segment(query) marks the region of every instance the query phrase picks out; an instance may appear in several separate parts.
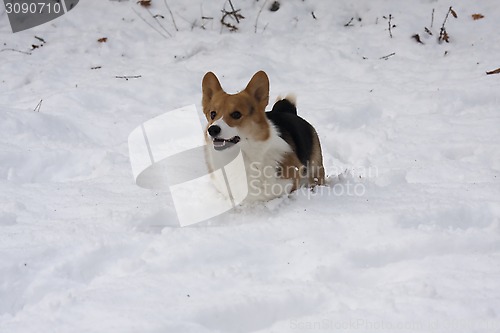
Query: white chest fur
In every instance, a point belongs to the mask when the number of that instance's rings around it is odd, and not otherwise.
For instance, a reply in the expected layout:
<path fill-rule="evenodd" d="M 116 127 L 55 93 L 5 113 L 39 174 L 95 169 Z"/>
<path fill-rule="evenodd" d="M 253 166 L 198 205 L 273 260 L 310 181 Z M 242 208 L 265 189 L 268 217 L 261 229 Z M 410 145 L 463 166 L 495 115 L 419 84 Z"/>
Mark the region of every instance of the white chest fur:
<path fill-rule="evenodd" d="M 262 142 L 243 137 L 237 146 L 230 148 L 226 151 L 216 151 L 210 143 L 208 143 L 207 152 L 207 161 L 209 168 L 213 171 L 229 163 L 235 155 L 234 149 L 239 148 L 242 153 L 244 162 L 246 177 L 246 184 L 240 184 L 248 188 L 248 194 L 245 201 L 248 202 L 269 200 L 290 193 L 293 186 L 292 180 L 280 178 L 278 171 L 279 165 L 285 153 L 292 151 L 290 147 L 279 135 L 275 127 L 270 123 L 270 138 Z M 244 182 L 244 177 L 234 175 L 232 176 L 240 179 L 229 180 L 229 183 Z M 220 184 L 216 181 L 215 186 L 220 190 L 225 187 L 225 184 Z"/>

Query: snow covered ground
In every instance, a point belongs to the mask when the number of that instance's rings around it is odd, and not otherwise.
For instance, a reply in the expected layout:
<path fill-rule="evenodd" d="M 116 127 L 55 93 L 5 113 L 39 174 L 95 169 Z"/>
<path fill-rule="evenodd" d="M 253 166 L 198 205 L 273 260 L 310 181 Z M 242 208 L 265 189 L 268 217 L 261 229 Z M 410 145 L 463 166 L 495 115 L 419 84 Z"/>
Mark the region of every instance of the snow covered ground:
<path fill-rule="evenodd" d="M 500 8 L 496 0 L 453 3 L 458 19 L 450 15 L 445 26 L 451 42 L 439 44 L 436 39 L 451 2 L 439 0 L 284 1 L 275 13 L 261 0 L 231 0 L 244 17 L 238 25 L 239 30 L 232 33 L 220 25 L 221 9 L 231 10 L 228 1 L 168 1 L 179 31 L 175 29 L 164 1 L 153 0 L 149 12 L 134 1 L 85 0 L 63 17 L 30 30 L 12 34 L 3 8 L 0 13 L 0 332 L 376 332 L 500 332 L 500 76 L 484 74 L 500 66 Z M 296 92 L 300 114 L 314 124 L 320 136 L 331 187 L 317 195 L 299 193 L 264 204 L 239 209 L 203 223 L 180 229 L 169 192 L 145 190 L 133 184 L 126 137 L 140 124 L 167 111 L 200 102 L 202 74 L 213 70 L 230 93 L 243 88 L 255 71 L 264 69 L 271 79 L 271 101 L 281 93 Z M 483 19 L 473 20 L 471 14 L 483 14 Z M 424 45 L 410 37 L 418 33 Z M 127 80 L 115 76 L 142 76 Z"/>

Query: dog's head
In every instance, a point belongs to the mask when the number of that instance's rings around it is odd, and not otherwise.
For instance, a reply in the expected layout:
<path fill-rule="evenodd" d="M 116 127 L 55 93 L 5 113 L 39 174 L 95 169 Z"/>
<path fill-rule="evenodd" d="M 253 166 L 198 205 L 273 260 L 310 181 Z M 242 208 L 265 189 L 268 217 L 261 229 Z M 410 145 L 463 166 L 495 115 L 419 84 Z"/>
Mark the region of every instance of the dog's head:
<path fill-rule="evenodd" d="M 260 141 L 267 140 L 270 135 L 270 130 L 265 113 L 265 109 L 269 100 L 269 81 L 265 72 L 259 70 L 252 78 L 244 90 L 236 94 L 227 94 L 222 88 L 217 78 L 212 72 L 208 72 L 204 77 L 202 83 L 202 104 L 203 110 L 208 122 L 207 129 L 205 135 L 208 141 L 212 142 L 215 150 L 220 151 L 246 141 L 251 140 Z"/>

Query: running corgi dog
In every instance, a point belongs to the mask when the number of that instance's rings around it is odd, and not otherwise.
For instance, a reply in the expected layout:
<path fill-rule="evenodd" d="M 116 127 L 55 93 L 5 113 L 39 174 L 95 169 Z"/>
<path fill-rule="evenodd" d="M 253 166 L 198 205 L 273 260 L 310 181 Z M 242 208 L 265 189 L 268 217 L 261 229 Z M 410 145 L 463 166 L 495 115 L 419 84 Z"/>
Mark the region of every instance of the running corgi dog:
<path fill-rule="evenodd" d="M 246 173 L 243 178 L 248 189 L 247 201 L 264 201 L 288 194 L 303 186 L 323 185 L 325 181 L 322 153 L 319 138 L 314 128 L 306 121 L 297 115 L 296 103 L 293 95 L 278 99 L 270 112 L 265 110 L 269 100 L 269 80 L 265 71 L 259 71 L 253 76 L 244 90 L 235 94 L 226 94 L 214 73 L 210 72 L 206 73 L 202 81 L 202 108 L 208 123 L 205 133 L 207 163 L 210 173 L 230 161 L 236 149 L 242 153 Z"/>

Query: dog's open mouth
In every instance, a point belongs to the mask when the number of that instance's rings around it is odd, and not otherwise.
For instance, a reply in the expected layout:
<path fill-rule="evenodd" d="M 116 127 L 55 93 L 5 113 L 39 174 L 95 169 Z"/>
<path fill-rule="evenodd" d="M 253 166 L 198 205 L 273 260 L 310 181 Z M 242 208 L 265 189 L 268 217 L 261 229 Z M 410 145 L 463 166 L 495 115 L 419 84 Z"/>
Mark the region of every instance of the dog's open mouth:
<path fill-rule="evenodd" d="M 219 138 L 214 138 L 213 141 L 214 149 L 217 150 L 223 150 L 235 145 L 236 144 L 240 141 L 240 137 L 239 136 L 235 136 L 229 139 Z"/>

